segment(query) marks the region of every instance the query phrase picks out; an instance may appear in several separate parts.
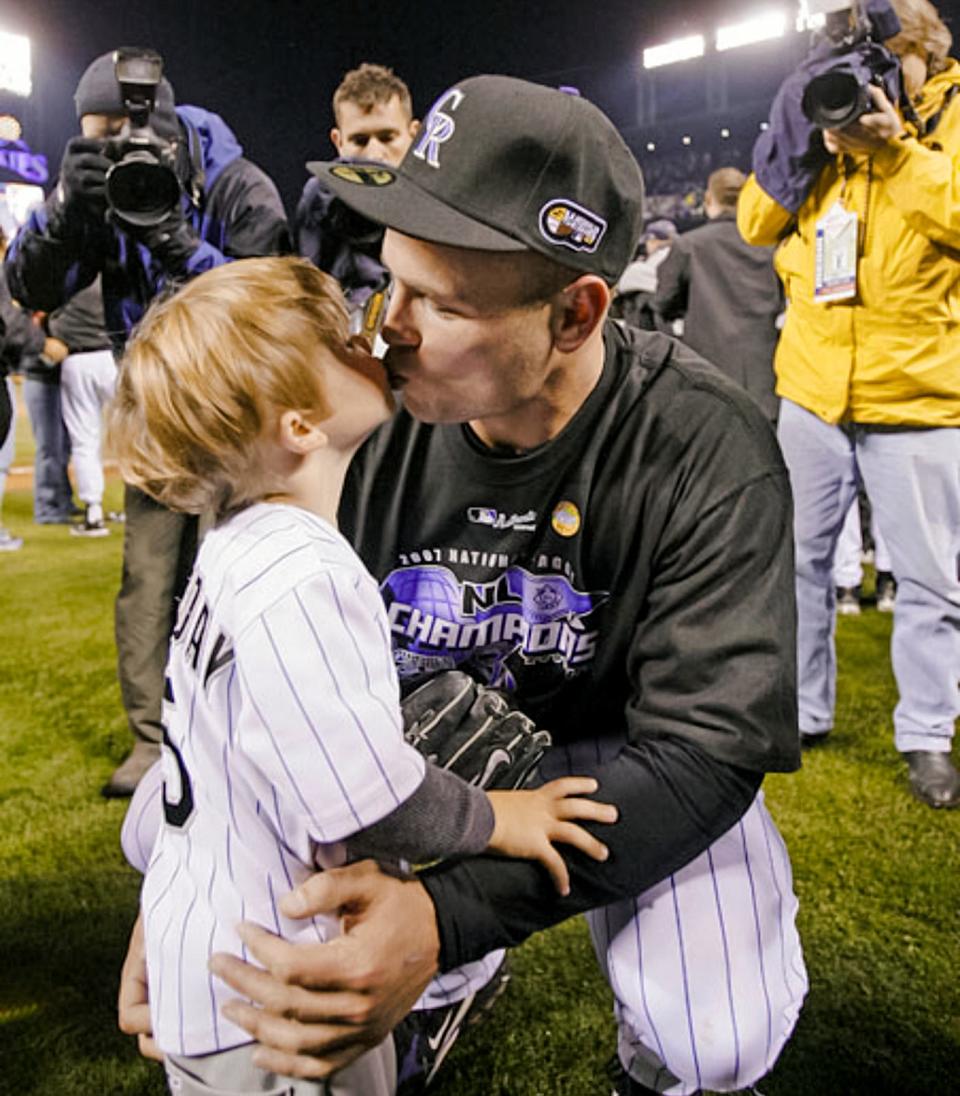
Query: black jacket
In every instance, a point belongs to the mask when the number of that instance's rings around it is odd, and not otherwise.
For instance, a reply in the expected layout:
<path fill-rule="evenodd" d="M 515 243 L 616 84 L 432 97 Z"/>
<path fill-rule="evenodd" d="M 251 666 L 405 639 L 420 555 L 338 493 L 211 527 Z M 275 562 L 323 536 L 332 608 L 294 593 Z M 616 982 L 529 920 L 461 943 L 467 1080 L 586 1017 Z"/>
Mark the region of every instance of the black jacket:
<path fill-rule="evenodd" d="M 772 422 L 776 420 L 778 403 L 774 390 L 773 358 L 778 338 L 775 320 L 783 309 L 782 287 L 773 267 L 773 248 L 749 246 L 739 234 L 734 213 L 724 214 L 677 238 L 658 270 L 658 287 L 653 306 L 665 321 L 684 318 L 683 341 L 748 391 Z"/>
<path fill-rule="evenodd" d="M 82 236 L 62 240 L 51 234 L 46 207 L 34 211 L 13 242 L 5 260 L 14 296 L 31 308 L 52 312 L 101 273 L 106 326 L 114 349 L 119 352 L 152 299 L 183 276 L 189 278 L 232 259 L 286 253 L 292 249 L 286 217 L 278 191 L 268 175 L 242 156 L 242 149 L 228 125 L 216 114 L 196 107 L 180 106 L 176 110 L 185 134 L 199 151 L 203 183 L 198 206 L 182 196 L 185 217 L 199 239 L 199 245 L 189 258 L 185 274 L 173 274 L 146 248 L 109 222 L 85 228 Z"/>
<path fill-rule="evenodd" d="M 43 328 L 33 322 L 31 315 L 19 307 L 12 298 L 4 271 L 0 267 L 0 329 L 2 333 L 0 340 L 0 376 L 18 370 L 24 362 L 35 358 L 44 350 L 45 334 Z"/>

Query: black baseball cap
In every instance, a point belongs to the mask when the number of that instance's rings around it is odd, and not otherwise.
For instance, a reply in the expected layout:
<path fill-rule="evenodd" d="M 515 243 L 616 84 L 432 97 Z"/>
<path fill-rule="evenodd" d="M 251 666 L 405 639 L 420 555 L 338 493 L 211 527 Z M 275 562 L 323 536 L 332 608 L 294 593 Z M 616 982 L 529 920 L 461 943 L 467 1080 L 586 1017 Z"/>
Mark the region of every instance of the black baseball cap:
<path fill-rule="evenodd" d="M 368 161 L 307 163 L 307 168 L 351 207 L 372 220 L 423 241 L 497 252 L 537 251 L 561 264 L 615 282 L 632 259 L 642 228 L 644 187 L 639 165 L 612 123 L 595 105 L 577 95 L 508 77 L 485 74 L 463 80 L 446 91 L 431 108 L 417 137 L 398 167 Z"/>

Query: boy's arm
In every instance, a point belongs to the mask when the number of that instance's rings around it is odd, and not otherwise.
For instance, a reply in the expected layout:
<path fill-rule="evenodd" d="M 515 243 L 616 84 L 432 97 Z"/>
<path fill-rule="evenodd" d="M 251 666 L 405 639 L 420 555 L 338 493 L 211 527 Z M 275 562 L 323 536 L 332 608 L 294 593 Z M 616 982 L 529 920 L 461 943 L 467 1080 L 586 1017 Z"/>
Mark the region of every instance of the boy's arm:
<path fill-rule="evenodd" d="M 412 859 L 430 861 L 452 856 L 479 854 L 487 848 L 494 829 L 494 814 L 490 801 L 482 789 L 468 784 L 452 773 L 428 763 L 422 784 L 411 796 L 382 820 L 351 837 L 345 842 L 349 859 Z"/>

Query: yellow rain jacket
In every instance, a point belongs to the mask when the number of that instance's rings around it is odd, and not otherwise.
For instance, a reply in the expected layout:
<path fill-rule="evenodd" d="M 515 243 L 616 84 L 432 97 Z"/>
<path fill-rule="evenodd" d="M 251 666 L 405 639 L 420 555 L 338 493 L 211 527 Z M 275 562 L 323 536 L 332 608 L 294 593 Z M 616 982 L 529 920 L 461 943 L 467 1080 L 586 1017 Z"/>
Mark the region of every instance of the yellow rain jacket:
<path fill-rule="evenodd" d="M 906 121 L 907 134 L 869 156 L 838 157 L 826 166 L 795 217 L 764 192 L 752 174 L 740 195 L 737 226 L 749 244 L 779 244 L 775 261 L 789 304 L 775 360 L 778 393 L 827 421 L 928 426 L 960 426 L 960 63 L 951 60 L 947 70 L 928 79 L 914 108 L 924 124 L 943 112 L 926 137 Z M 820 303 L 814 301 L 816 223 L 839 201 L 858 214 L 859 244 L 856 296 L 846 300 Z"/>

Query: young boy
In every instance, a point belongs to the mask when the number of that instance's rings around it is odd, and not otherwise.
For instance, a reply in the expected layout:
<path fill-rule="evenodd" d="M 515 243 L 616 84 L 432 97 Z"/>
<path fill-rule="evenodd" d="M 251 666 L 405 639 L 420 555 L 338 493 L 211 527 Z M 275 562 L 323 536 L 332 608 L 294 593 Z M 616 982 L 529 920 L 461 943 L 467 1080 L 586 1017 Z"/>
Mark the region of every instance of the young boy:
<path fill-rule="evenodd" d="M 349 337 L 346 311 L 336 283 L 303 259 L 247 259 L 210 270 L 150 309 L 127 351 L 111 416 L 111 439 L 124 479 L 173 509 L 218 515 L 202 546 L 173 631 L 167 669 L 161 826 L 150 848 L 141 901 L 154 1041 L 164 1053 L 171 1090 L 181 1094 L 217 1091 L 376 1096 L 393 1092 L 395 1066 L 390 1038 L 325 1084 L 291 1080 L 256 1069 L 249 1035 L 224 1017 L 221 1007 L 235 995 L 206 968 L 215 950 L 246 956 L 234 925 L 248 919 L 290 939 L 323 940 L 338 933 L 336 919 L 318 916 L 306 927 L 282 917 L 276 899 L 316 871 L 364 855 L 420 861 L 484 850 L 541 860 L 563 893 L 568 885 L 565 865 L 550 842 L 563 841 L 600 860 L 607 849 L 572 820 L 615 821 L 615 809 L 577 796 L 597 790 L 592 779 L 566 778 L 532 791 L 484 793 L 426 762 L 404 739 L 387 622 L 376 584 L 334 525 L 343 478 L 355 448 L 394 410 L 385 372 L 359 341 Z M 161 805 L 156 779 L 141 783 L 124 827 L 128 849 Z"/>

